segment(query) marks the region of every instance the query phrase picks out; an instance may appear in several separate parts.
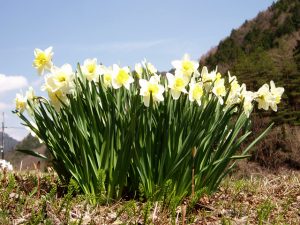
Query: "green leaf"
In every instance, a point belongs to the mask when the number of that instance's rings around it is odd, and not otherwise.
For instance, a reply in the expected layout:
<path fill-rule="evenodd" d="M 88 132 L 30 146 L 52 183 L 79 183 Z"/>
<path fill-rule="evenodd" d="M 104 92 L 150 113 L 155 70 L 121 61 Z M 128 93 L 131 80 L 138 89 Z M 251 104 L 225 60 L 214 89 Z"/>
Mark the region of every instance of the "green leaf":
<path fill-rule="evenodd" d="M 45 156 L 39 153 L 32 150 L 24 149 L 17 149 L 15 150 L 32 156 L 33 156 L 46 160 L 47 160 L 49 159 Z"/>

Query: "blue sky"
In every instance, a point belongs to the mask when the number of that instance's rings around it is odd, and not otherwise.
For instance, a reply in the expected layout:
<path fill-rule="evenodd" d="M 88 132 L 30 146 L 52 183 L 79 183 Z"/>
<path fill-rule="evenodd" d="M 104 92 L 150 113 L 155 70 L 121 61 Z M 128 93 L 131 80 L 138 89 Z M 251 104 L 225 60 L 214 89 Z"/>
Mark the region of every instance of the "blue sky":
<path fill-rule="evenodd" d="M 65 63 L 71 63 L 75 68 L 76 62 L 81 62 L 86 58 L 96 58 L 106 66 L 115 63 L 132 66 L 145 58 L 152 63 L 160 70 L 169 70 L 171 66 L 170 62 L 175 59 L 180 59 L 184 53 L 189 53 L 194 59 L 198 59 L 212 47 L 217 45 L 219 41 L 229 35 L 233 28 L 238 28 L 244 21 L 252 18 L 272 4 L 273 0 L 249 0 L 245 1 L 237 0 L 226 1 L 222 0 L 193 0 L 165 0 L 139 1 L 135 0 L 119 1 L 66 0 L 38 1 L 30 0 L 22 1 L 12 0 L 8 1 L 0 0 L 0 112 L 6 112 L 6 126 L 20 126 L 20 121 L 10 112 L 14 107 L 13 101 L 16 92 L 25 91 L 30 85 L 39 90 L 43 80 L 32 67 L 33 53 L 34 47 L 43 49 L 53 45 L 54 55 L 54 64 L 60 66 Z M 10 129 L 6 132 L 19 140 L 28 132 L 24 129 Z"/>

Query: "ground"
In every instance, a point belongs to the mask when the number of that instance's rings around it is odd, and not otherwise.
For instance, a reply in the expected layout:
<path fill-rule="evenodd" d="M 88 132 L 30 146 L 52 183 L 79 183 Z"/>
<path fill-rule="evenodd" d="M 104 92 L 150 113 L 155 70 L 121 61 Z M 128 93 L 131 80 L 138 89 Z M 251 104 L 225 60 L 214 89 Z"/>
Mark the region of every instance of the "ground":
<path fill-rule="evenodd" d="M 1 173 L 0 194 L 0 224 L 300 224 L 300 172 L 280 168 L 276 173 L 269 171 L 263 170 L 241 175 L 234 174 L 224 179 L 218 191 L 211 195 L 203 195 L 196 201 L 185 200 L 180 207 L 166 206 L 165 202 L 158 202 L 131 200 L 122 200 L 108 204 L 102 202 L 102 205 L 92 206 L 86 202 L 86 197 L 76 193 L 76 187 L 69 186 L 69 191 L 57 181 L 57 176 L 52 172 L 48 173 L 32 172 Z"/>

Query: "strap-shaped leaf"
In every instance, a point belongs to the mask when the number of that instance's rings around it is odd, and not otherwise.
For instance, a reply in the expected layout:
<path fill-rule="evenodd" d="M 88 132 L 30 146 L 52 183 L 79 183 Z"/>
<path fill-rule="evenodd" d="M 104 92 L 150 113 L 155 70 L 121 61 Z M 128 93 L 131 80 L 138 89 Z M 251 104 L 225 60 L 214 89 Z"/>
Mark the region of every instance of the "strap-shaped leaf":
<path fill-rule="evenodd" d="M 15 150 L 23 153 L 26 154 L 39 158 L 46 160 L 48 160 L 48 158 L 42 154 L 39 153 L 35 151 L 27 149 L 17 149 Z"/>

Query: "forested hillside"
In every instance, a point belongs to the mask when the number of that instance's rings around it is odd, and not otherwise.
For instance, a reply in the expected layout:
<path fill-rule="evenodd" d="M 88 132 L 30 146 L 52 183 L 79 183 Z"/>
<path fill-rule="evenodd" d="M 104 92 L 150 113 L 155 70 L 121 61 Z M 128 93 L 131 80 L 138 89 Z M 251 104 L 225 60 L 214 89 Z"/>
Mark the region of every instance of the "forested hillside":
<path fill-rule="evenodd" d="M 18 141 L 8 135 L 9 134 L 4 133 L 3 138 L 4 136 L 4 152 L 7 152 L 13 150 L 18 143 Z M 0 147 L 2 144 L 2 132 L 0 132 Z"/>
<path fill-rule="evenodd" d="M 210 69 L 214 69 L 216 65 L 221 72 L 226 73 L 229 69 L 232 74 L 238 76 L 239 80 L 247 84 L 247 88 L 254 91 L 258 89 L 263 83 L 274 80 L 276 84 L 285 88 L 284 103 L 280 105 L 279 112 L 272 118 L 279 123 L 284 122 L 300 125 L 300 0 L 280 0 L 272 4 L 266 11 L 258 13 L 257 17 L 249 21 L 245 21 L 241 27 L 231 32 L 230 36 L 221 41 L 218 46 L 212 49 L 199 60 L 201 65 L 207 65 Z"/>

